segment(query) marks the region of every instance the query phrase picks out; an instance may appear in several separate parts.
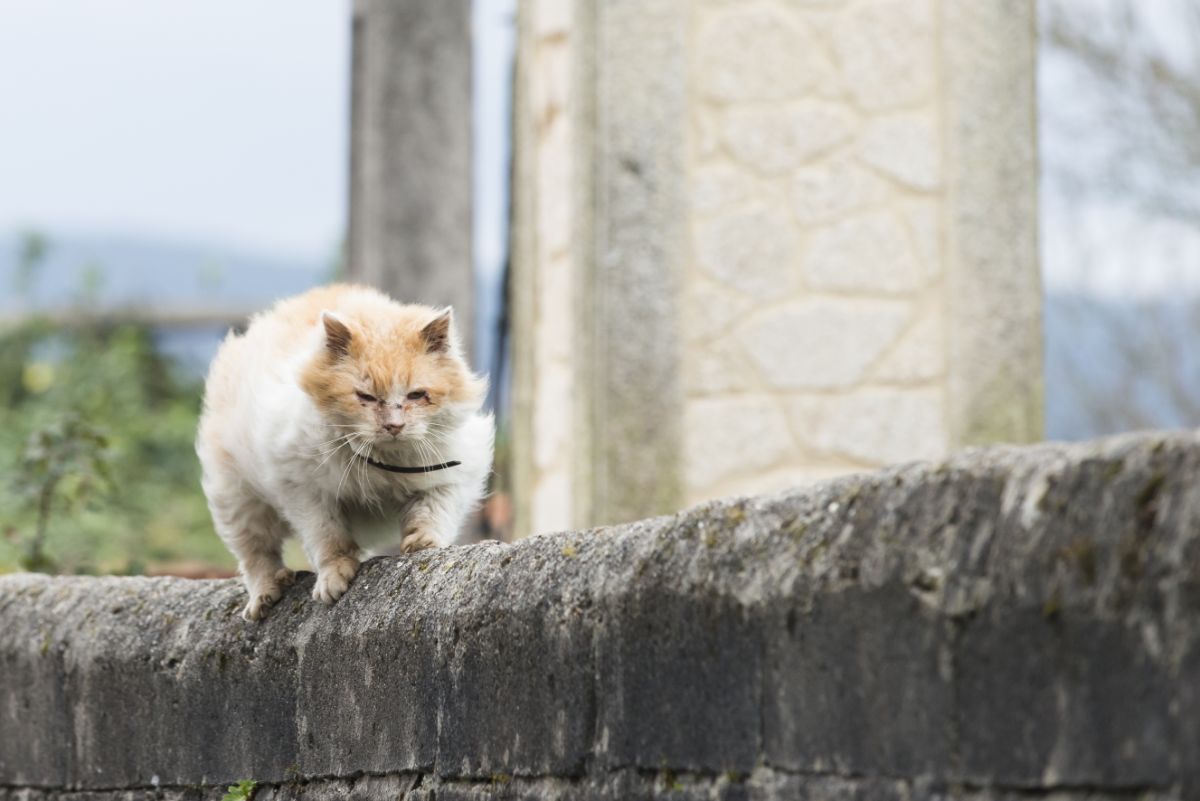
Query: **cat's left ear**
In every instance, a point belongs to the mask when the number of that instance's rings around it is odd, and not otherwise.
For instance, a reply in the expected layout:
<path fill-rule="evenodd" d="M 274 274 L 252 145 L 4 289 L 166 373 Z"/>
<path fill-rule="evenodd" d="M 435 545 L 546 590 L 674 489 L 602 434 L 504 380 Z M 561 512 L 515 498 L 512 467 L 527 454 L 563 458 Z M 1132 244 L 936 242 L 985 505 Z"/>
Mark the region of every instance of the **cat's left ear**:
<path fill-rule="evenodd" d="M 345 356 L 348 352 L 352 334 L 345 322 L 333 312 L 327 310 L 321 312 L 321 322 L 324 328 L 326 339 L 326 348 L 335 357 Z"/>
<path fill-rule="evenodd" d="M 451 308 L 447 307 L 441 314 L 425 326 L 421 332 L 421 336 L 426 345 L 427 352 L 434 353 L 446 353 L 450 351 L 452 343 L 451 334 L 451 329 L 453 314 Z"/>

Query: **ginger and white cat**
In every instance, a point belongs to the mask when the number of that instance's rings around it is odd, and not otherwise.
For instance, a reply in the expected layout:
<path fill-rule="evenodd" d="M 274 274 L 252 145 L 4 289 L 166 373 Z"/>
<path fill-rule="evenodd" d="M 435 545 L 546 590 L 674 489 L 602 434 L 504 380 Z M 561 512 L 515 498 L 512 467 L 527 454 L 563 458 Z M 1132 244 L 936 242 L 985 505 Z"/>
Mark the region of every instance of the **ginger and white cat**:
<path fill-rule="evenodd" d="M 335 284 L 285 301 L 253 319 L 246 333 L 227 337 L 210 367 L 197 443 L 205 492 L 216 530 L 237 558 L 250 597 L 242 616 L 259 620 L 294 576 L 282 561 L 282 542 L 290 533 L 298 535 L 317 574 L 313 597 L 330 605 L 343 595 L 357 572 L 362 550 L 407 552 L 454 543 L 466 516 L 481 500 L 492 462 L 494 426 L 491 416 L 480 412 L 486 382 L 472 373 L 461 355 L 450 311 L 397 303 L 373 289 Z"/>

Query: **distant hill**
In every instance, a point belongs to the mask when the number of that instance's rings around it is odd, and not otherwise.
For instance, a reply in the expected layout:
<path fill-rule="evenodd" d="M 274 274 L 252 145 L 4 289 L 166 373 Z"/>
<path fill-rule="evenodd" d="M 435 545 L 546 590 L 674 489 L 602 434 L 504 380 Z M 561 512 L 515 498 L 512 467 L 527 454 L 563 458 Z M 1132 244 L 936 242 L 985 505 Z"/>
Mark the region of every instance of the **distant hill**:
<path fill-rule="evenodd" d="M 69 308 L 83 303 L 98 309 L 148 308 L 158 310 L 228 310 L 240 313 L 264 308 L 277 299 L 301 292 L 328 279 L 332 271 L 330 265 L 316 261 L 296 262 L 250 254 L 229 248 L 128 237 L 58 236 L 49 241 L 45 257 L 27 287 L 18 287 L 19 238 L 0 235 L 0 317 L 26 312 Z M 204 371 L 227 328 L 219 326 L 159 330 L 159 346 L 178 361 L 184 370 L 199 377 Z"/>
<path fill-rule="evenodd" d="M 0 235 L 0 316 L 24 310 L 71 306 L 85 299 L 102 308 L 141 306 L 176 308 L 210 307 L 259 308 L 278 298 L 299 292 L 325 280 L 331 271 L 329 264 L 315 262 L 293 262 L 241 252 L 234 249 L 128 237 L 66 236 L 51 238 L 44 263 L 40 266 L 26 292 L 17 290 L 18 237 Z"/>

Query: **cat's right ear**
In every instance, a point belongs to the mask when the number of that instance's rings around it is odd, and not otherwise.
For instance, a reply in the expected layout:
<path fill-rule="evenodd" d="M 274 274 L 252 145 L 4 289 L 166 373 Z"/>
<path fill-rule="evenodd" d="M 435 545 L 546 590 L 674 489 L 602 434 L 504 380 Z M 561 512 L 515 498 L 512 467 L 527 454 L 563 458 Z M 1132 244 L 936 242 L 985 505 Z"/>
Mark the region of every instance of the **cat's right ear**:
<path fill-rule="evenodd" d="M 347 354 L 352 336 L 351 331 L 344 321 L 331 311 L 326 310 L 321 313 L 321 320 L 325 333 L 327 350 L 334 356 L 339 358 Z"/>

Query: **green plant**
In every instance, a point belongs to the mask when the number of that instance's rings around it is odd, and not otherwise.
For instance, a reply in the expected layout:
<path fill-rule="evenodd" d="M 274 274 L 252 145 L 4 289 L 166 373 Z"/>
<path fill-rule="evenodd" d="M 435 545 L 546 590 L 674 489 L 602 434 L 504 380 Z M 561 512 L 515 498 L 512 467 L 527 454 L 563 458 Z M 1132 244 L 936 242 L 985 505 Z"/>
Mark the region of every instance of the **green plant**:
<path fill-rule="evenodd" d="M 86 313 L 62 325 L 35 315 L 0 330 L 0 573 L 17 569 L 67 573 L 111 572 L 132 573 L 163 569 L 205 572 L 230 570 L 233 561 L 213 533 L 200 486 L 199 468 L 193 449 L 201 398 L 201 378 L 184 372 L 159 349 L 154 329 Z M 28 234 L 20 245 L 19 261 L 27 278 L 34 276 L 49 246 L 38 234 Z M 97 267 L 91 285 L 103 280 Z M 84 286 L 80 297 L 87 303 L 88 287 Z"/>
<path fill-rule="evenodd" d="M 250 801 L 252 798 L 257 787 L 257 782 L 254 780 L 242 780 L 228 787 L 221 801 Z"/>
<path fill-rule="evenodd" d="M 112 489 L 107 437 L 76 414 L 67 414 L 35 430 L 29 437 L 19 456 L 20 469 L 15 482 L 17 491 L 35 513 L 35 520 L 32 533 L 27 539 L 20 561 L 22 567 L 32 571 L 53 572 L 55 565 L 45 552 L 46 535 L 52 513 L 59 510 L 72 511 Z"/>

